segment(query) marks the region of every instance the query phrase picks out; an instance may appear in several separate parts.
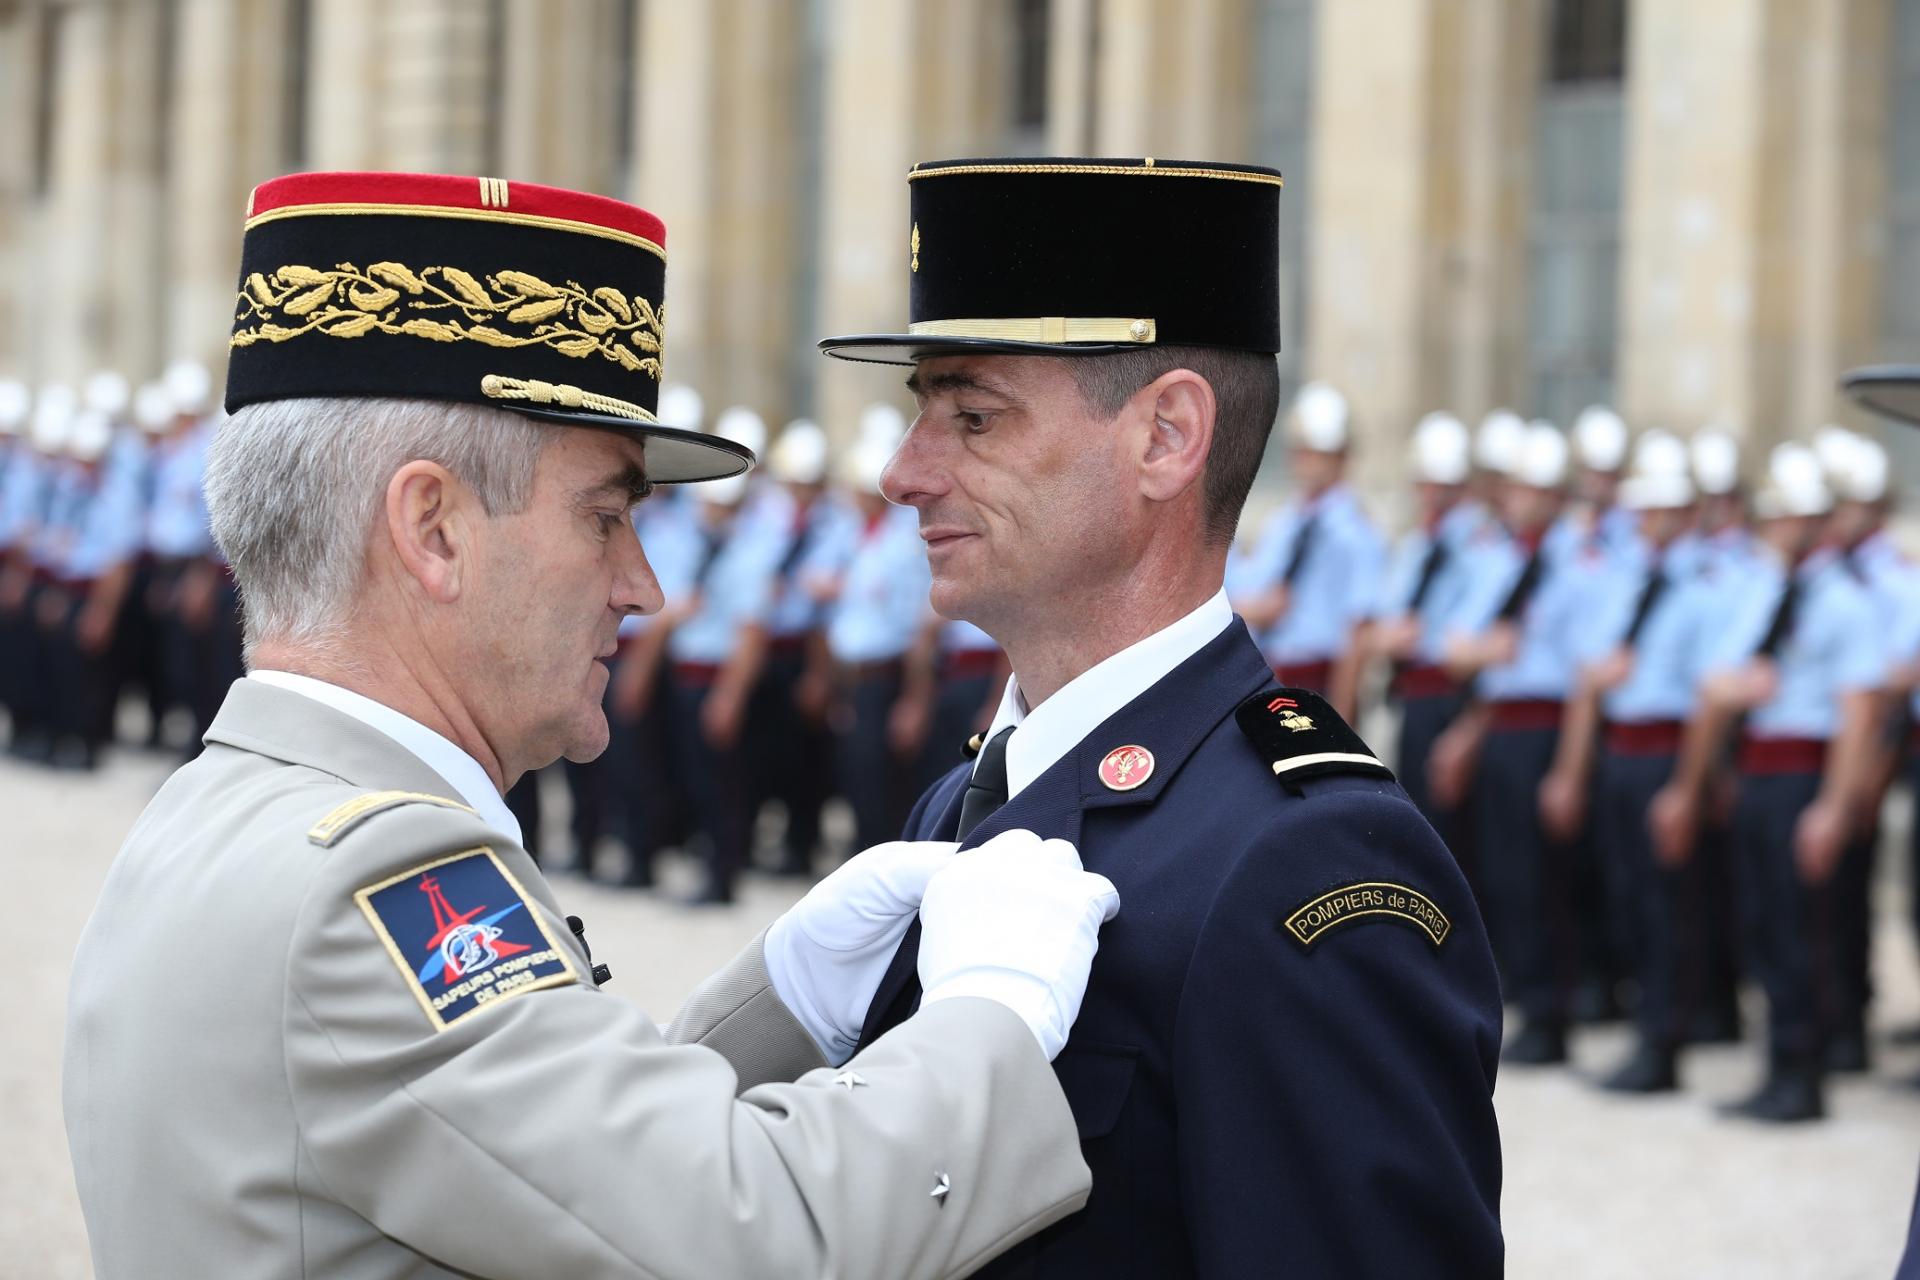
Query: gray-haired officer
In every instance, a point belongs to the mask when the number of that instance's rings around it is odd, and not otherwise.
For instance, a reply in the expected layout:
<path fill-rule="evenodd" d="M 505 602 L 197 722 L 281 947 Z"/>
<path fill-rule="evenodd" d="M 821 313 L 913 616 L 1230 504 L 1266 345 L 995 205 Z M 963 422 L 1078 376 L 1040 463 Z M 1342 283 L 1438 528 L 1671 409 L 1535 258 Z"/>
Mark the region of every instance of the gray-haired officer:
<path fill-rule="evenodd" d="M 493 179 L 350 174 L 282 177 L 253 192 L 223 422 L 207 472 L 213 524 L 245 592 L 252 672 L 231 689 L 202 754 L 165 784 L 117 857 L 77 951 L 69 1004 L 64 1103 L 77 1183 L 99 1275 L 916 1277 L 958 1275 L 1084 1204 L 1089 1186 L 1071 1111 L 1048 1064 L 1076 1016 L 1112 885 L 1082 870 L 1072 845 L 1019 832 L 962 860 L 940 845 L 891 845 L 854 860 L 779 920 L 683 1011 L 669 1046 L 644 1011 L 598 988 L 607 976 L 519 843 L 501 793 L 515 777 L 560 755 L 590 757 L 607 741 L 600 701 L 620 617 L 662 605 L 628 513 L 651 485 L 739 474 L 752 460 L 730 442 L 661 425 L 655 416 L 664 229 L 645 211 L 603 198 Z M 928 1009 L 850 1060 L 868 1000 L 917 908 Z"/>
<path fill-rule="evenodd" d="M 1761 568 L 1729 596 L 1671 781 L 1656 795 L 1648 814 L 1657 858 L 1671 866 L 1687 858 L 1697 836 L 1704 788 L 1731 724 L 1745 715 L 1735 770 L 1739 779 L 1733 832 L 1736 873 L 1742 886 L 1748 963 L 1765 989 L 1769 1016 L 1767 1073 L 1760 1087 L 1729 1112 L 1774 1123 L 1810 1120 L 1824 1114 L 1822 1082 L 1846 975 L 1832 930 L 1836 874 L 1852 839 L 1878 727 L 1878 694 L 1886 675 L 1885 649 L 1868 594 L 1834 559 L 1810 554 L 1832 502 L 1817 459 L 1805 445 L 1785 444 L 1773 450 L 1768 485 L 1756 497 Z"/>

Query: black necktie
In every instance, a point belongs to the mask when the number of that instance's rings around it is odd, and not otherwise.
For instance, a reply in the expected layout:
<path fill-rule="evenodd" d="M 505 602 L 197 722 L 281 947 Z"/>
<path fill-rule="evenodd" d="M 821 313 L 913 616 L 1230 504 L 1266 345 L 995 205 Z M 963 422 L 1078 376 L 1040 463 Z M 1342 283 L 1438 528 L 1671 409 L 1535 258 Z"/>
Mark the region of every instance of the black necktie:
<path fill-rule="evenodd" d="M 1774 658 L 1792 630 L 1794 622 L 1801 585 L 1797 574 L 1790 571 L 1784 590 L 1768 628 L 1755 653 L 1755 657 Z"/>
<path fill-rule="evenodd" d="M 1005 758 L 1007 741 L 1014 729 L 1011 725 L 995 735 L 982 747 L 962 803 L 955 838 L 962 841 L 983 821 L 1006 802 L 1008 787 Z M 918 1009 L 922 991 L 915 972 L 921 927 L 917 918 L 911 925 L 893 962 L 896 968 L 904 964 L 908 974 L 883 1009 L 877 1002 L 870 1010 L 856 1051 L 863 1049 L 879 1036 L 905 1021 Z"/>
<path fill-rule="evenodd" d="M 1291 586 L 1302 569 L 1306 558 L 1313 546 L 1318 517 L 1316 513 L 1305 518 L 1296 535 L 1282 578 L 1284 584 Z"/>
<path fill-rule="evenodd" d="M 1449 548 L 1444 540 L 1435 535 L 1423 559 L 1416 584 L 1406 609 L 1406 613 L 1418 613 L 1435 580 L 1449 557 Z"/>
<path fill-rule="evenodd" d="M 1629 648 L 1635 644 L 1653 609 L 1670 583 L 1663 569 L 1656 566 L 1651 572 L 1636 605 L 1624 643 Z"/>
<path fill-rule="evenodd" d="M 1007 741 L 1015 729 L 1011 725 L 998 733 L 983 746 L 963 798 L 955 839 L 963 841 L 984 820 L 1006 803 L 1009 794 L 1006 761 Z"/>
<path fill-rule="evenodd" d="M 1502 621 L 1512 621 L 1524 610 L 1530 597 L 1538 586 L 1544 567 L 1540 547 L 1536 546 L 1531 553 L 1519 578 L 1498 612 L 1498 619 Z"/>

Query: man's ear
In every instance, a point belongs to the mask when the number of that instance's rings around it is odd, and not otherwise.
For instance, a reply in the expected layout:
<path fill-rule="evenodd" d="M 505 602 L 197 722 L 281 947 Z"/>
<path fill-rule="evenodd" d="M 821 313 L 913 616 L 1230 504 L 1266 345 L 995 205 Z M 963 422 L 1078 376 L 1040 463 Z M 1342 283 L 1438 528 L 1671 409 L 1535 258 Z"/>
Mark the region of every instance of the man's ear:
<path fill-rule="evenodd" d="M 1197 373 L 1178 368 L 1161 376 L 1134 396 L 1134 404 L 1146 419 L 1145 447 L 1139 459 L 1140 492 L 1150 501 L 1169 502 L 1189 490 L 1202 477 L 1211 449 L 1217 405 L 1211 385 Z"/>
<path fill-rule="evenodd" d="M 472 542 L 474 503 L 471 492 L 445 468 L 428 460 L 412 460 L 395 472 L 386 487 L 384 511 L 388 534 L 398 562 L 434 603 L 450 603 L 458 599 L 474 549 Z"/>

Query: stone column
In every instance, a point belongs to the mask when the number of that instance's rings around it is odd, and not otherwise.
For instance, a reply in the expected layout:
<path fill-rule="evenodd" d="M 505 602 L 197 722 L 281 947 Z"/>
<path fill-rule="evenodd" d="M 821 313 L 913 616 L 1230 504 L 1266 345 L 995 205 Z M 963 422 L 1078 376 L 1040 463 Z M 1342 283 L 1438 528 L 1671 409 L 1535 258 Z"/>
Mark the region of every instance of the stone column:
<path fill-rule="evenodd" d="M 1818 0 L 1703 0 L 1689 5 L 1640 4 L 1634 11 L 1631 35 L 1620 377 L 1623 409 L 1631 420 L 1689 430 L 1717 421 L 1744 433 L 1760 448 L 1842 412 L 1832 382 L 1847 362 L 1869 354 L 1877 317 L 1880 197 L 1887 10 L 1884 0 L 1829 7 Z"/>
<path fill-rule="evenodd" d="M 496 166 L 501 177 L 618 195 L 606 188 L 616 169 L 618 52 L 610 46 L 618 26 L 615 8 L 628 0 L 570 0 L 559 14 L 548 0 L 508 0 L 503 8 L 504 28 L 500 35 L 502 80 L 485 91 L 497 100 L 500 144 Z"/>
<path fill-rule="evenodd" d="M 1050 155 L 1090 154 L 1093 143 L 1093 95 L 1095 20 L 1099 0 L 1052 0 L 1049 10 L 1049 52 L 1047 96 L 1047 142 Z"/>
<path fill-rule="evenodd" d="M 290 152 L 291 60 L 304 55 L 303 33 L 291 29 L 292 9 L 284 0 L 179 0 L 176 9 L 167 171 L 162 176 L 165 205 L 166 264 L 170 279 L 161 325 L 162 358 L 189 357 L 208 363 L 218 376 L 224 362 L 233 309 L 244 214 L 252 187 L 300 163 Z"/>
<path fill-rule="evenodd" d="M 141 374 L 157 362 L 156 339 L 167 281 L 156 223 L 155 181 L 159 87 L 153 50 L 160 47 L 160 7 L 74 4 L 48 19 L 62 23 L 52 75 L 56 76 L 49 190 L 32 270 L 30 318 L 44 335 L 40 366 L 45 377 L 74 384 L 100 366 Z"/>
<path fill-rule="evenodd" d="M 314 124 L 310 148 L 317 168 L 364 168 L 489 175 L 497 158 L 497 108 L 501 94 L 496 55 L 504 55 L 504 41 L 495 41 L 491 6 L 462 0 L 409 0 L 401 5 L 379 0 L 330 0 L 312 5 L 313 27 L 308 117 Z"/>
<path fill-rule="evenodd" d="M 0 377 L 27 379 L 36 372 L 37 326 L 33 319 L 36 299 L 29 288 L 37 229 L 34 140 L 35 107 L 45 69 L 39 65 L 43 13 L 37 5 L 19 5 L 0 11 Z"/>
<path fill-rule="evenodd" d="M 822 276 L 820 327 L 822 334 L 897 331 L 906 323 L 909 229 L 906 175 L 918 155 L 914 63 L 917 21 L 924 0 L 832 0 L 824 119 L 826 134 L 823 240 L 818 268 Z M 818 384 L 817 418 L 837 441 L 850 441 L 863 405 L 901 393 L 893 370 L 831 359 L 823 366 Z"/>
<path fill-rule="evenodd" d="M 719 407 L 710 351 L 714 334 L 714 273 L 721 249 L 712 232 L 713 212 L 719 186 L 718 130 L 720 4 L 644 4 L 637 39 L 641 66 L 634 105 L 638 163 L 629 199 L 662 217 L 667 229 L 667 335 L 664 368 L 667 379 L 695 386 L 709 399 L 710 414 Z"/>
<path fill-rule="evenodd" d="M 1190 0 L 1172 5 L 1159 0 L 1098 0 L 1095 71 L 1094 152 L 1105 155 L 1160 155 L 1181 159 L 1241 160 L 1246 157 L 1251 131 L 1250 77 L 1252 73 L 1251 14 L 1247 0 Z"/>
<path fill-rule="evenodd" d="M 1527 0 L 1464 7 L 1446 0 L 1344 0 L 1318 10 L 1316 62 L 1320 79 L 1314 117 L 1315 171 L 1301 176 L 1311 219 L 1315 280 L 1308 311 L 1310 374 L 1342 389 L 1356 407 L 1358 482 L 1377 492 L 1397 491 L 1404 485 L 1403 443 L 1419 414 L 1450 407 L 1472 416 L 1520 391 L 1530 134 L 1538 32 Z"/>

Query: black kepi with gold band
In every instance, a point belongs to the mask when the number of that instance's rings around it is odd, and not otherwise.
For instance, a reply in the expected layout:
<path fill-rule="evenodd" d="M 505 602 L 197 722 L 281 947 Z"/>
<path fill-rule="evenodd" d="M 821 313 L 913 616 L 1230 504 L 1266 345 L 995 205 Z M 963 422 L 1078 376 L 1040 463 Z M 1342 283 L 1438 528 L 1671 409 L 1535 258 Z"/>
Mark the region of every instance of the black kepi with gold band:
<path fill-rule="evenodd" d="M 737 443 L 657 420 L 665 331 L 665 228 L 658 218 L 638 207 L 600 196 L 501 179 L 389 173 L 312 173 L 283 176 L 260 185 L 250 197 L 225 402 L 229 412 L 260 401 L 315 397 L 425 398 L 486 404 L 565 425 L 621 431 L 644 438 L 648 477 L 658 484 L 738 475 L 753 466 L 753 454 Z"/>
<path fill-rule="evenodd" d="M 910 363 L 921 356 L 970 352 L 1094 355 L 1153 345 L 1201 345 L 1271 353 L 1280 350 L 1278 205 L 1282 175 L 1260 167 L 1151 159 L 1051 158 L 1043 159 L 966 159 L 921 163 L 910 172 L 909 321 L 906 332 L 829 337 L 818 344 L 830 356 L 883 363 Z"/>

